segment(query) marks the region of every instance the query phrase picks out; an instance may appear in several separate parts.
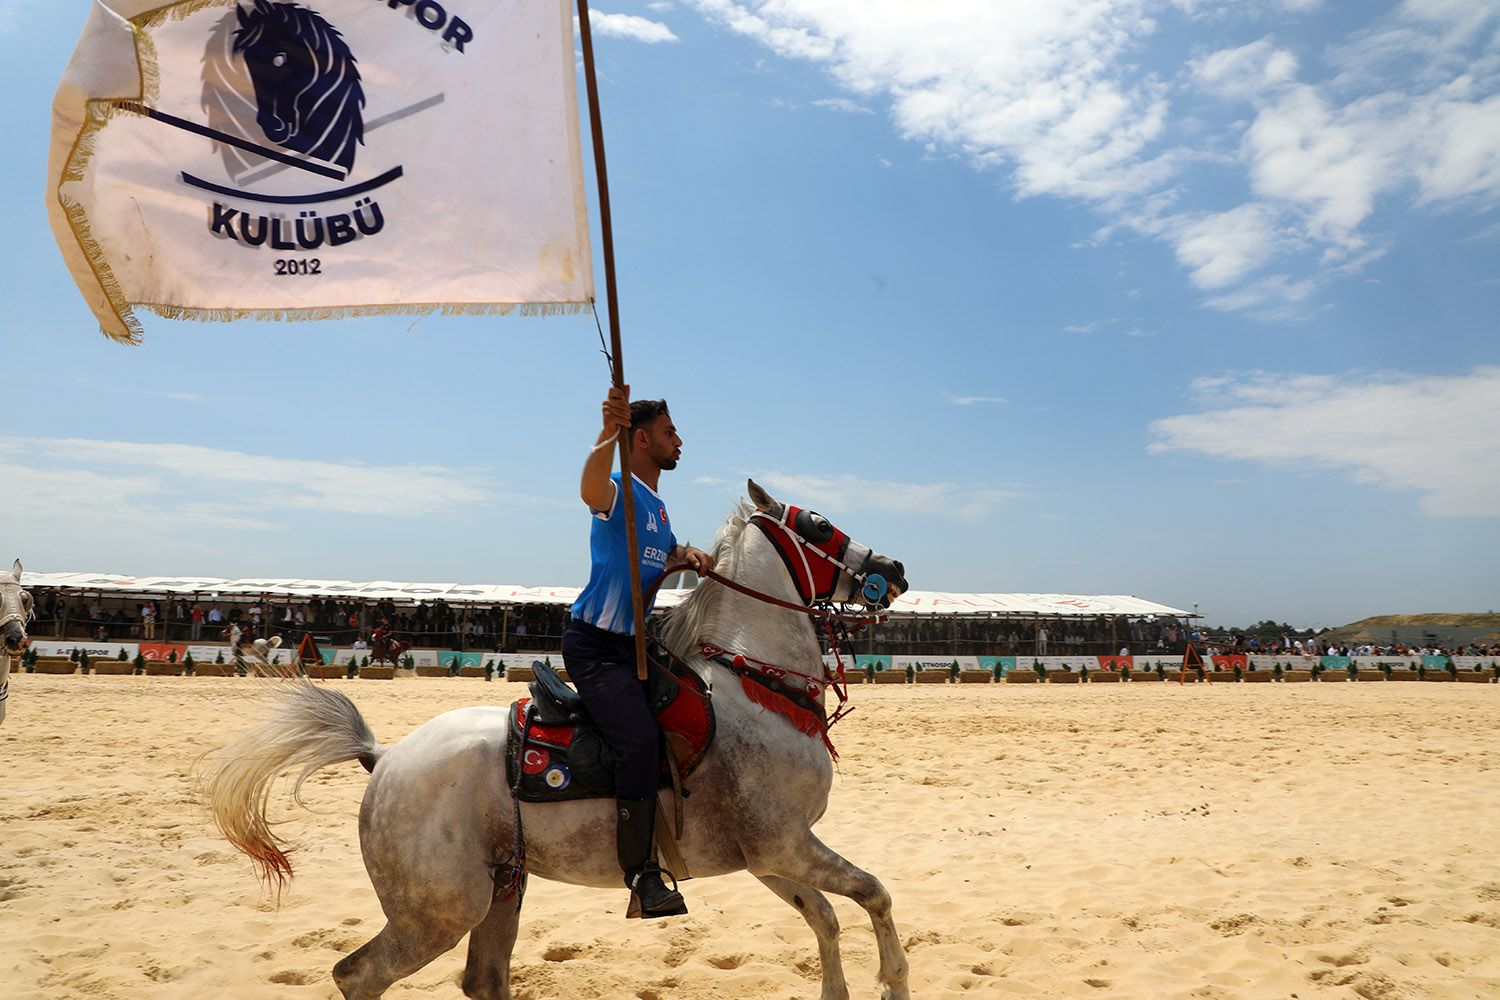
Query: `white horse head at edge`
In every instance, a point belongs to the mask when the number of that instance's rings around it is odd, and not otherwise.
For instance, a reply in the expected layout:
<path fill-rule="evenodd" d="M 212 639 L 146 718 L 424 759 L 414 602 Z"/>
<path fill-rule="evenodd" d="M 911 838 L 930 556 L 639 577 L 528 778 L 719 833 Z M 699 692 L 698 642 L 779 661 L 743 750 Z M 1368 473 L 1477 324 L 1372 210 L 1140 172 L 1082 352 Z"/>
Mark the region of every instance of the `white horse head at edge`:
<path fill-rule="evenodd" d="M 27 638 L 26 626 L 34 614 L 32 596 L 21 587 L 22 565 L 20 560 L 16 559 L 10 572 L 0 572 L 0 722 L 4 721 L 7 705 L 9 677 L 12 657 L 18 656 L 24 649 Z"/>

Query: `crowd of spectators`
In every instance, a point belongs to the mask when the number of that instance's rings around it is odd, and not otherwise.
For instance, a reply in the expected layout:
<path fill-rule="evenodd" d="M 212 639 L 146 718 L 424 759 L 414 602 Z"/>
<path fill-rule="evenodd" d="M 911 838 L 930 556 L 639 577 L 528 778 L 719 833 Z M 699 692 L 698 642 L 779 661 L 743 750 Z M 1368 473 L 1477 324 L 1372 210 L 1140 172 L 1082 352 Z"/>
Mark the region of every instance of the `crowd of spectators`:
<path fill-rule="evenodd" d="M 1202 636 L 1183 621 L 1171 618 L 1068 617 L 1022 619 L 971 615 L 950 617 L 900 616 L 857 633 L 853 643 L 857 653 L 929 655 L 1029 655 L 1034 656 L 1115 655 L 1126 649 L 1134 655 L 1181 654 L 1189 641 L 1201 641 Z"/>
<path fill-rule="evenodd" d="M 100 641 L 219 642 L 230 627 L 238 625 L 247 640 L 278 635 L 285 644 L 295 644 L 307 633 L 318 642 L 339 646 L 351 645 L 381 623 L 387 625 L 395 639 L 419 648 L 470 649 L 505 652 L 558 649 L 569 609 L 563 605 L 457 606 L 438 601 L 398 606 L 392 601 L 366 602 L 315 597 L 305 601 L 270 598 L 228 600 L 186 597 L 138 600 L 94 595 L 75 596 L 68 592 L 39 588 L 33 590 L 37 618 L 30 629 L 32 635 Z"/>
<path fill-rule="evenodd" d="M 523 604 L 503 606 L 451 605 L 441 601 L 424 601 L 413 605 L 320 598 L 301 600 L 268 597 L 225 600 L 211 595 L 139 600 L 38 588 L 33 591 L 37 618 L 31 634 L 100 641 L 217 642 L 231 625 L 238 625 L 247 639 L 277 635 L 293 646 L 309 633 L 320 643 L 347 647 L 383 623 L 397 640 L 418 648 L 460 649 L 505 652 L 559 650 L 570 608 L 561 604 Z M 1500 655 L 1500 644 L 1441 648 L 1434 644 L 1422 645 L 1330 642 L 1306 633 L 1286 632 L 1278 636 L 1239 633 L 1206 635 L 1199 626 L 1176 618 L 1066 617 L 1023 619 L 974 615 L 944 617 L 899 615 L 853 634 L 854 652 L 942 656 L 951 655 L 1181 655 L 1190 641 L 1206 654 L 1242 652 L 1270 655 L 1400 656 L 1433 653 Z"/>
<path fill-rule="evenodd" d="M 1436 643 L 1412 644 L 1397 642 L 1386 644 L 1363 642 L 1330 641 L 1313 637 L 1304 638 L 1288 635 L 1264 642 L 1253 636 L 1219 637 L 1219 641 L 1225 644 L 1222 649 L 1211 645 L 1208 652 L 1246 652 L 1265 655 L 1312 656 L 1375 657 L 1385 656 L 1404 657 L 1423 655 L 1470 655 L 1489 656 L 1500 655 L 1500 644 L 1467 643 L 1444 646 Z"/>

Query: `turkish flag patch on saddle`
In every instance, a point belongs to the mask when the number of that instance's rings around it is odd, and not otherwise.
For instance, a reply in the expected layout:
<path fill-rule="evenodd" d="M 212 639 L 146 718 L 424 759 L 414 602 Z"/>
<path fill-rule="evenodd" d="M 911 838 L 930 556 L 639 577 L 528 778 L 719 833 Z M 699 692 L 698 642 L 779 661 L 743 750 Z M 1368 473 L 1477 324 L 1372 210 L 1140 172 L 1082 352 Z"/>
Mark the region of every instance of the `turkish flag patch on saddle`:
<path fill-rule="evenodd" d="M 508 783 L 521 801 L 538 802 L 615 797 L 614 757 L 596 723 L 589 716 L 579 695 L 551 667 L 534 663 L 537 679 L 530 684 L 530 696 L 512 703 L 505 761 Z M 648 648 L 647 702 L 663 733 L 667 752 L 663 753 L 659 786 L 668 788 L 675 783 L 669 768 L 675 765 L 679 783 L 695 770 L 712 742 L 716 723 L 707 689 L 699 675 L 652 643 Z"/>

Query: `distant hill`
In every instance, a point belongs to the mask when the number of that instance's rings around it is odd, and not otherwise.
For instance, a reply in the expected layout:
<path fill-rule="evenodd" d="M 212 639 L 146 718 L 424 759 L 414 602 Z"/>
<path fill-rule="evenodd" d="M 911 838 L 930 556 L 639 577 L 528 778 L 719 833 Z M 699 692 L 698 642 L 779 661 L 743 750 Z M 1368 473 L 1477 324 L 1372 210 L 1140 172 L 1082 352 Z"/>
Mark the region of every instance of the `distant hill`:
<path fill-rule="evenodd" d="M 1471 643 L 1488 645 L 1500 642 L 1500 613 L 1424 613 L 1373 616 L 1329 631 L 1325 637 L 1335 641 L 1360 642 L 1371 641 L 1382 642 L 1397 641 L 1419 645 L 1434 642 L 1450 647 Z"/>
<path fill-rule="evenodd" d="M 1343 626 L 1336 631 L 1385 628 L 1383 629 L 1428 626 L 1438 626 L 1500 630 L 1500 613 L 1423 613 L 1374 616 Z"/>

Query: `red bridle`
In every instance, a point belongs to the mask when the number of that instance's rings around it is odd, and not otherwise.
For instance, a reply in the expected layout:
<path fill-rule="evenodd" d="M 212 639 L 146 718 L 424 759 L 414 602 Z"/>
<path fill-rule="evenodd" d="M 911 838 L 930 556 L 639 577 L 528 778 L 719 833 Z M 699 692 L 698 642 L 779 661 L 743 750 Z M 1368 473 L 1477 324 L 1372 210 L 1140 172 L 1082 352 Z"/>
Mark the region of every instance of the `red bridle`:
<path fill-rule="evenodd" d="M 832 535 L 827 540 L 817 541 L 805 537 L 795 526 L 800 508 L 785 504 L 779 517 L 758 509 L 750 515 L 749 522 L 761 530 L 785 564 L 804 604 L 831 600 L 838 586 L 839 570 L 849 573 L 858 583 L 863 584 L 864 576 L 850 568 L 843 560 L 850 541 L 845 533 L 823 521 Z"/>

